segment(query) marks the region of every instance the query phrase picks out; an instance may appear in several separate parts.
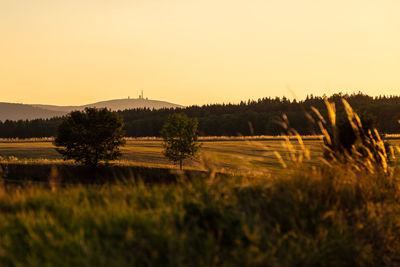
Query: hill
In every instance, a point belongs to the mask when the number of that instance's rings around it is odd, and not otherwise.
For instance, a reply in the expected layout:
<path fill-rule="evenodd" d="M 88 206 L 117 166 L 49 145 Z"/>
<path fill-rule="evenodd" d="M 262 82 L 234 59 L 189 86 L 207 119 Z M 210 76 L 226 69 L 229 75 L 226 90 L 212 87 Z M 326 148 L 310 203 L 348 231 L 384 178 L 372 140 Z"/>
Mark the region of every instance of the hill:
<path fill-rule="evenodd" d="M 103 108 L 105 107 L 115 111 L 121 110 L 143 108 L 157 109 L 166 108 L 172 108 L 183 107 L 183 106 L 163 101 L 146 99 L 142 98 L 135 99 L 120 99 L 104 101 L 94 103 L 80 106 L 65 106 L 47 105 L 43 105 L 35 104 L 31 106 L 37 107 L 48 110 L 54 111 L 69 112 L 75 110 L 82 110 L 87 107 L 92 107 Z"/>
<path fill-rule="evenodd" d="M 29 105 L 23 104 L 8 103 L 0 102 L 0 121 L 11 120 L 15 121 L 16 120 L 30 120 L 37 119 L 42 118 L 40 119 L 45 119 L 58 116 L 61 116 L 66 113 L 64 112 L 53 110 L 47 110 L 42 108 Z"/>
<path fill-rule="evenodd" d="M 183 106 L 163 101 L 140 98 L 138 99 L 120 99 L 105 101 L 79 106 L 59 106 L 53 105 L 31 104 L 33 105 L 26 104 L 0 103 L 0 121 L 11 120 L 22 120 L 45 119 L 63 115 L 74 110 L 82 110 L 87 107 L 108 108 L 115 111 L 120 110 L 143 108 L 155 109 L 184 107 Z"/>

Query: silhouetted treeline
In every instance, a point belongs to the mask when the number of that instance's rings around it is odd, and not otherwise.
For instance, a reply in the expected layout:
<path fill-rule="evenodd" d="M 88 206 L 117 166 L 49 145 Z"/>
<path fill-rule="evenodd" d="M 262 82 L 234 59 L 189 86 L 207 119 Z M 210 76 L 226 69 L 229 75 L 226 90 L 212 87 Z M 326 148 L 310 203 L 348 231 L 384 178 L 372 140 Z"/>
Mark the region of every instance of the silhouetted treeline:
<path fill-rule="evenodd" d="M 56 131 L 57 125 L 60 119 L 61 118 L 54 118 L 50 119 L 45 119 L 25 120 L 13 121 L 7 120 L 3 122 L 0 121 L 0 138 L 27 138 L 46 137 L 50 137 L 54 136 Z"/>
<path fill-rule="evenodd" d="M 159 136 L 160 131 L 169 114 L 179 112 L 185 113 L 190 117 L 197 117 L 199 121 L 199 134 L 203 136 L 225 136 L 248 135 L 278 135 L 285 131 L 277 122 L 281 120 L 283 114 L 287 115 L 292 128 L 296 129 L 301 134 L 314 134 L 319 132 L 306 115 L 306 111 L 311 114 L 311 107 L 317 108 L 326 117 L 324 98 L 310 95 L 303 101 L 290 100 L 286 98 L 265 98 L 254 101 L 241 102 L 240 104 L 220 104 L 200 106 L 193 106 L 185 108 L 152 110 L 148 109 L 139 109 L 120 111 L 125 121 L 126 136 L 134 137 L 151 136 Z M 376 126 L 382 133 L 400 133 L 400 125 L 398 121 L 400 117 L 400 96 L 388 96 L 372 97 L 360 93 L 349 95 L 335 94 L 327 99 L 336 103 L 339 120 L 344 118 L 344 111 L 340 99 L 345 98 L 358 113 L 373 117 Z M 0 138 L 14 138 L 47 137 L 54 136 L 57 123 L 60 118 L 26 121 L 7 121 L 0 123 Z"/>

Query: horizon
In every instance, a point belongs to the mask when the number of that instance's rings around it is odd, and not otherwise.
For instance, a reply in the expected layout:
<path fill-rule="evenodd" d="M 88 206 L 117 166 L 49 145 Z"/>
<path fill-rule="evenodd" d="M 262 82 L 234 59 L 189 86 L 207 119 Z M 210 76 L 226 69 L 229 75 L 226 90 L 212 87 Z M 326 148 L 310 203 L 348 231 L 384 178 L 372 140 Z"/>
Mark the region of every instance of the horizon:
<path fill-rule="evenodd" d="M 355 92 L 356 91 L 350 92 L 346 92 L 340 91 L 338 92 L 327 95 L 327 94 L 316 95 L 314 94 L 308 94 L 303 98 L 298 98 L 292 95 L 291 97 L 281 96 L 266 96 L 255 99 L 250 98 L 241 100 L 237 102 L 220 102 L 200 104 L 184 105 L 177 103 L 163 100 L 159 99 L 151 99 L 146 97 L 142 98 L 138 97 L 130 97 L 112 99 L 100 100 L 95 101 L 90 103 L 76 104 L 59 105 L 50 103 L 21 103 L 0 101 L 0 103 L 29 105 L 36 106 L 34 105 L 53 106 L 67 107 L 70 106 L 83 106 L 98 103 L 111 101 L 126 100 L 144 100 L 165 102 L 170 104 L 179 105 L 185 108 L 187 107 L 196 106 L 217 105 L 230 104 L 237 105 L 242 102 L 253 101 L 257 101 L 261 99 L 268 98 L 273 98 L 271 99 L 277 98 L 281 99 L 285 98 L 291 102 L 295 100 L 299 102 L 305 101 L 307 97 L 321 98 L 325 97 L 329 98 L 335 95 L 349 96 L 362 94 L 362 95 L 374 98 L 385 97 L 400 97 L 400 94 L 388 94 L 370 95 L 365 93 L 361 91 Z"/>

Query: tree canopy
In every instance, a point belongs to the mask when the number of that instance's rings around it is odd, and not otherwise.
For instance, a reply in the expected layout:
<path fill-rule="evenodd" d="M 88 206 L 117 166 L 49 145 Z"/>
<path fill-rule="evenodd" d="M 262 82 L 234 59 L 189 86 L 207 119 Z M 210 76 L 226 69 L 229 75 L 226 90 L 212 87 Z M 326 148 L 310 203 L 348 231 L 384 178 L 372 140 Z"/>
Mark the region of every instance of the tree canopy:
<path fill-rule="evenodd" d="M 196 118 L 189 118 L 184 114 L 172 114 L 168 116 L 168 121 L 164 125 L 161 132 L 164 141 L 163 144 L 163 154 L 170 160 L 176 163 L 179 162 L 181 170 L 183 166 L 182 161 L 188 158 L 193 158 L 199 149 L 200 145 L 197 140 L 197 127 L 198 123 Z"/>
<path fill-rule="evenodd" d="M 57 151 L 63 155 L 64 159 L 72 159 L 85 165 L 94 167 L 103 161 L 107 162 L 121 156 L 120 146 L 126 144 L 123 138 L 124 134 L 123 128 L 124 124 L 120 115 L 105 108 L 100 109 L 92 108 L 87 108 L 83 111 L 74 111 L 62 118 L 57 128 L 56 136 L 54 143 L 57 147 Z"/>

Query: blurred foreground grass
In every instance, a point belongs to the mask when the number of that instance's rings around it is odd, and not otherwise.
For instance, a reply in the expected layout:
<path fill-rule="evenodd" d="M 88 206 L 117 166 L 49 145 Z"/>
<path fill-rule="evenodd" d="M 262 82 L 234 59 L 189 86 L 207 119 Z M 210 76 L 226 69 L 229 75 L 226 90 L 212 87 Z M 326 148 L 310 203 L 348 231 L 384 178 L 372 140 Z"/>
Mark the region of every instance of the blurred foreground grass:
<path fill-rule="evenodd" d="M 284 175 L 251 177 L 241 176 L 187 180 L 183 177 L 179 182 L 171 184 L 144 184 L 128 178 L 120 182 L 98 186 L 72 186 L 60 188 L 50 182 L 50 189 L 29 183 L 22 186 L 0 186 L 0 266 L 222 266 L 376 266 L 400 264 L 400 201 L 399 174 L 396 170 L 389 175 L 354 172 L 351 168 L 303 168 L 291 167 Z"/>

